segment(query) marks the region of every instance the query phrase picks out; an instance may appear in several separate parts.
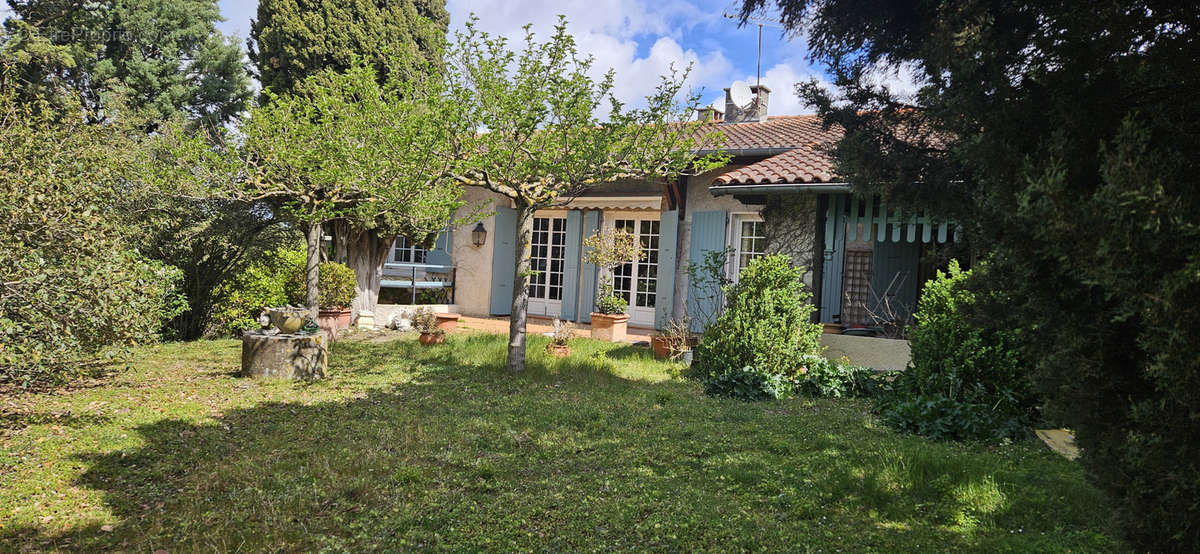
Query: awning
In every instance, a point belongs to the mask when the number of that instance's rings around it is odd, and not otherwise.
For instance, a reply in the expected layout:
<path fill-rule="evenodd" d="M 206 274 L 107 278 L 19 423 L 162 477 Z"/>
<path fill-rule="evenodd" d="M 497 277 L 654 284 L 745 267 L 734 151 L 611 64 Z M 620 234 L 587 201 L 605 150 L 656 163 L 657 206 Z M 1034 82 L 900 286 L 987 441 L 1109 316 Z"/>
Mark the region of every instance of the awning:
<path fill-rule="evenodd" d="M 587 195 L 578 197 L 566 204 L 558 207 L 564 209 L 597 210 L 642 210 L 661 211 L 663 198 L 661 194 L 645 195 L 623 195 L 619 196 L 597 195 Z"/>

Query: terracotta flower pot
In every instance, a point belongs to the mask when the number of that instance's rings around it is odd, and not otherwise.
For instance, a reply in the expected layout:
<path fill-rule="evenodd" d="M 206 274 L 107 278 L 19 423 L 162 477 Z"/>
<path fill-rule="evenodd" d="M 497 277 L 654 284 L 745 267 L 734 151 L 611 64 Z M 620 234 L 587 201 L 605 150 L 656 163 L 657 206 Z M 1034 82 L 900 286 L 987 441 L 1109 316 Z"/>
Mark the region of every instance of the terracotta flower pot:
<path fill-rule="evenodd" d="M 336 340 L 339 330 L 349 329 L 351 309 L 334 308 L 324 309 L 319 309 L 317 321 L 318 326 L 330 336 L 331 340 Z"/>
<path fill-rule="evenodd" d="M 613 342 L 623 342 L 626 337 L 627 323 L 629 316 L 626 314 L 603 314 L 592 311 L 591 316 L 592 320 L 591 325 L 591 337 L 598 340 Z"/>
<path fill-rule="evenodd" d="M 445 339 L 444 334 L 428 333 L 420 333 L 419 341 L 422 345 L 429 346 L 443 343 Z"/>
<path fill-rule="evenodd" d="M 453 313 L 437 313 L 435 315 L 437 319 L 437 328 L 447 332 L 455 329 L 461 314 Z"/>
<path fill-rule="evenodd" d="M 552 343 L 547 345 L 546 351 L 555 357 L 564 358 L 569 356 L 571 352 L 569 345 L 555 345 Z"/>
<path fill-rule="evenodd" d="M 668 337 L 656 335 L 651 338 L 651 348 L 656 358 L 663 359 L 670 357 L 671 353 L 670 342 Z"/>

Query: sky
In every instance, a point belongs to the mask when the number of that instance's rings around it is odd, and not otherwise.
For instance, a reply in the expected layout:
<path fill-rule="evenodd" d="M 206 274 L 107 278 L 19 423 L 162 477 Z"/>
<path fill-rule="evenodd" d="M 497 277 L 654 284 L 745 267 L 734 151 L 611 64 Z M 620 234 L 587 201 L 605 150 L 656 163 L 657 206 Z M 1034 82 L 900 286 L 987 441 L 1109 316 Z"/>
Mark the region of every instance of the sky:
<path fill-rule="evenodd" d="M 473 13 L 479 18 L 479 29 L 518 41 L 523 37 L 521 26 L 532 22 L 534 32 L 544 40 L 548 37 L 559 13 L 568 17 L 568 30 L 576 39 L 581 52 L 594 56 L 598 75 L 612 67 L 616 76 L 615 93 L 619 99 L 635 106 L 643 103 L 642 98 L 653 91 L 659 76 L 667 73 L 673 62 L 678 69 L 694 64 L 686 87 L 701 94 L 702 104 L 724 104 L 724 89 L 738 79 L 754 85 L 756 76 L 758 29 L 756 25 L 738 26 L 737 21 L 723 17 L 723 13 L 736 13 L 740 3 L 728 0 L 448 0 L 452 33 Z M 762 31 L 761 81 L 771 89 L 768 110 L 771 115 L 795 115 L 813 112 L 795 96 L 794 85 L 814 77 L 825 79 L 820 70 L 807 62 L 804 41 L 786 37 L 781 27 L 767 24 Z M 245 41 L 257 9 L 257 0 L 219 0 L 220 12 L 226 20 L 218 28 Z M 0 3 L 0 19 L 9 14 L 6 3 Z"/>
<path fill-rule="evenodd" d="M 702 95 L 702 103 L 724 102 L 724 89 L 737 80 L 755 84 L 758 26 L 749 25 L 739 28 L 736 21 L 723 17 L 723 13 L 737 13 L 739 3 L 724 0 L 448 0 L 452 33 L 474 12 L 483 31 L 521 40 L 523 24 L 532 23 L 534 32 L 544 40 L 548 37 L 559 13 L 568 17 L 568 31 L 576 38 L 581 52 L 594 56 L 599 74 L 612 67 L 616 76 L 615 93 L 619 99 L 637 106 L 658 82 L 658 76 L 667 73 L 672 63 L 681 68 L 694 64 L 687 86 Z M 813 112 L 794 95 L 794 84 L 822 74 L 807 62 L 805 46 L 800 39 L 788 40 L 779 26 L 763 27 L 761 81 L 771 89 L 768 110 L 771 115 L 793 115 Z M 245 39 L 249 35 L 250 23 L 258 8 L 255 0 L 220 0 L 221 14 L 228 20 L 218 26 L 226 33 Z"/>

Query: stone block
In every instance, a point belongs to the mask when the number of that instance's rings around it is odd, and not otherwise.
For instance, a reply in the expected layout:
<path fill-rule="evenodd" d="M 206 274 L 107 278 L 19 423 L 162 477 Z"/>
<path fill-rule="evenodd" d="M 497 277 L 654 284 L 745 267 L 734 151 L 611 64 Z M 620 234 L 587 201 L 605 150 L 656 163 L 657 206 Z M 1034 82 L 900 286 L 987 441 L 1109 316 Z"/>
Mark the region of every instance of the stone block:
<path fill-rule="evenodd" d="M 328 337 L 323 333 L 311 334 L 280 334 L 272 335 L 248 333 L 243 336 L 241 374 L 245 377 L 255 377 L 312 380 L 324 378 L 327 370 L 327 353 Z"/>

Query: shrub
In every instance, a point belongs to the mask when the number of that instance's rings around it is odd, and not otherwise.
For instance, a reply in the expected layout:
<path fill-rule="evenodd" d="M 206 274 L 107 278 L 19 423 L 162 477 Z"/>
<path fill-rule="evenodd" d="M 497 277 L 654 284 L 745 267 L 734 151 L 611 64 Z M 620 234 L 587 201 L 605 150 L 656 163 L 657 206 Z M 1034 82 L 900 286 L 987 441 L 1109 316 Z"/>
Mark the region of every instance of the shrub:
<path fill-rule="evenodd" d="M 845 398 L 852 397 L 867 397 L 872 395 L 877 386 L 877 381 L 881 380 L 872 369 L 831 360 L 815 355 L 803 355 L 801 361 L 801 375 L 796 385 L 797 392 L 808 396 L 817 397 Z"/>
<path fill-rule="evenodd" d="M 1036 419 L 1036 400 L 1026 369 L 1015 349 L 1020 331 L 988 328 L 971 317 L 976 298 L 967 286 L 971 271 L 962 271 L 956 261 L 951 261 L 948 273 L 938 272 L 935 278 L 926 284 L 916 313 L 917 327 L 911 333 L 912 363 L 877 398 L 877 408 L 885 421 L 897 429 L 941 439 L 981 439 L 1009 437 L 1026 433 L 1025 428 Z"/>
<path fill-rule="evenodd" d="M 437 316 L 428 306 L 419 308 L 412 313 L 411 320 L 413 328 L 420 333 L 440 336 L 445 334 L 445 331 L 441 329 L 437 326 Z"/>
<path fill-rule="evenodd" d="M 240 336 L 246 330 L 258 328 L 257 317 L 263 308 L 283 306 L 292 300 L 288 291 L 289 283 L 297 272 L 302 273 L 306 257 L 304 247 L 300 245 L 292 248 L 280 248 L 269 254 L 260 262 L 252 264 L 228 282 L 222 285 L 218 292 L 223 299 L 213 309 L 211 334 Z"/>
<path fill-rule="evenodd" d="M 322 308 L 344 308 L 350 306 L 356 295 L 356 277 L 354 271 L 344 264 L 333 262 L 326 262 L 318 265 L 318 306 Z M 290 303 L 297 305 L 304 305 L 306 300 L 305 273 L 305 268 L 302 264 L 298 271 L 293 271 L 289 276 L 287 287 Z"/>
<path fill-rule="evenodd" d="M 756 259 L 742 271 L 736 284 L 726 288 L 727 307 L 706 331 L 695 355 L 695 363 L 689 375 L 700 380 L 709 394 L 731 396 L 748 400 L 776 398 L 790 390 L 799 379 L 805 354 L 818 354 L 821 327 L 809 321 L 814 308 L 809 301 L 811 295 L 801 281 L 802 270 L 791 266 L 786 255 L 772 255 Z M 746 387 L 759 387 L 758 392 L 748 393 Z M 747 375 L 754 372 L 758 377 Z"/>

